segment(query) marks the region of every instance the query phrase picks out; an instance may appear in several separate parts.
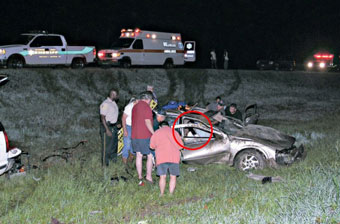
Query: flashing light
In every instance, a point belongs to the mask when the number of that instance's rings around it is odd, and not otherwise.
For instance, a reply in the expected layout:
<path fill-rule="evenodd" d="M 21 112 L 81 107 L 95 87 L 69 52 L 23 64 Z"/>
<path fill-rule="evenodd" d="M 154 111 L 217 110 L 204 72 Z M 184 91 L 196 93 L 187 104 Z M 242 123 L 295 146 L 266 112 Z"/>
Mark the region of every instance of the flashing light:
<path fill-rule="evenodd" d="M 179 41 L 181 40 L 181 37 L 179 36 L 178 35 L 176 39 Z"/>
<path fill-rule="evenodd" d="M 172 36 L 172 40 L 176 40 L 176 36 Z"/>
<path fill-rule="evenodd" d="M 316 54 L 315 53 L 314 58 L 319 59 L 333 59 L 334 55 L 332 54 Z"/>
<path fill-rule="evenodd" d="M 325 68 L 326 64 L 323 62 L 322 62 L 319 64 L 320 68 Z"/>
<path fill-rule="evenodd" d="M 312 62 L 308 62 L 307 66 L 308 68 L 312 68 L 313 67 L 313 63 Z"/>
<path fill-rule="evenodd" d="M 122 29 L 121 32 L 122 33 L 126 32 L 126 29 Z"/>
<path fill-rule="evenodd" d="M 123 33 L 122 32 L 121 37 L 125 37 L 125 33 Z"/>
<path fill-rule="evenodd" d="M 131 33 L 131 37 L 134 37 L 135 35 L 135 33 Z"/>
<path fill-rule="evenodd" d="M 152 39 L 156 39 L 157 35 L 156 37 L 156 34 L 152 34 L 151 38 L 152 36 Z"/>
<path fill-rule="evenodd" d="M 130 33 L 126 33 L 126 37 L 129 37 L 130 35 Z"/>
<path fill-rule="evenodd" d="M 96 57 L 96 48 L 93 48 L 93 56 Z"/>
<path fill-rule="evenodd" d="M 150 38 L 152 36 L 150 34 L 146 34 L 146 38 Z"/>
<path fill-rule="evenodd" d="M 135 31 L 135 33 L 140 33 L 140 29 L 138 28 L 136 28 Z"/>
<path fill-rule="evenodd" d="M 98 55 L 99 58 L 103 58 L 105 54 L 103 52 L 99 52 Z"/>
<path fill-rule="evenodd" d="M 133 32 L 133 30 L 131 29 L 127 29 L 128 32 Z"/>

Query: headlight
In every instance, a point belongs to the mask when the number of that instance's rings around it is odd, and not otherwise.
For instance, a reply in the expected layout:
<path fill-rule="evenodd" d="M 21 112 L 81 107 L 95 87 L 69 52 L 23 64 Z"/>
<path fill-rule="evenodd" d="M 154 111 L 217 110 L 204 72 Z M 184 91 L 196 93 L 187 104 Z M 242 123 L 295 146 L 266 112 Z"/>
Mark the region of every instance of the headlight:
<path fill-rule="evenodd" d="M 120 56 L 120 53 L 112 53 L 112 57 L 114 57 L 115 58 Z"/>
<path fill-rule="evenodd" d="M 320 68 L 325 68 L 326 64 L 323 62 L 322 62 L 319 64 Z"/>
<path fill-rule="evenodd" d="M 269 63 L 271 66 L 274 62 L 273 61 L 269 61 Z"/>
<path fill-rule="evenodd" d="M 6 50 L 4 49 L 0 49 L 0 56 L 2 54 L 6 54 Z"/>
<path fill-rule="evenodd" d="M 312 68 L 313 67 L 313 63 L 312 62 L 308 62 L 307 66 L 309 67 L 307 68 Z"/>

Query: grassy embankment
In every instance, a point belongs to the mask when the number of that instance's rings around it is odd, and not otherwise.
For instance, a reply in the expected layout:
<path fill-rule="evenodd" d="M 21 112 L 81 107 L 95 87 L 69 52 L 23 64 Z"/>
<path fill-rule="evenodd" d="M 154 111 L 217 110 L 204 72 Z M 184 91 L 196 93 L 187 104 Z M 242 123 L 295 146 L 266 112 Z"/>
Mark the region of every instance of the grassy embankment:
<path fill-rule="evenodd" d="M 314 89 L 314 85 L 322 85 L 318 76 L 308 82 L 298 82 L 301 75 L 286 85 L 283 80 L 274 80 L 264 74 L 245 74 L 236 82 L 235 74 L 215 74 L 210 71 L 204 86 L 198 80 L 205 101 L 222 94 L 232 100 L 237 95 L 260 103 L 266 113 L 260 123 L 272 126 L 297 137 L 299 141 L 304 143 L 308 151 L 306 160 L 298 164 L 276 170 L 268 169 L 255 172 L 260 174 L 283 177 L 284 182 L 263 185 L 259 182 L 247 178 L 244 173 L 237 171 L 233 168 L 220 165 L 196 166 L 197 172 L 187 172 L 188 165 L 181 165 L 181 175 L 175 195 L 159 198 L 159 190 L 157 185 L 137 186 L 136 174 L 126 182 L 111 184 L 110 178 L 116 175 L 129 177 L 119 163 L 106 169 L 101 168 L 99 160 L 98 112 L 97 108 L 105 91 L 112 85 L 123 88 L 124 82 L 126 92 L 122 91 L 122 96 L 142 90 L 147 83 L 154 83 L 162 101 L 166 100 L 168 94 L 196 98 L 194 82 L 184 81 L 194 74 L 183 77 L 186 73 L 173 71 L 169 74 L 160 69 L 157 76 L 148 71 L 126 72 L 107 70 L 84 71 L 79 75 L 76 71 L 56 70 L 38 70 L 32 73 L 26 72 L 11 71 L 11 82 L 1 88 L 1 120 L 9 130 L 10 135 L 20 147 L 28 150 L 36 157 L 50 153 L 54 149 L 74 144 L 85 139 L 90 141 L 80 149 L 80 153 L 70 164 L 59 160 L 58 164 L 44 166 L 35 161 L 41 168 L 26 177 L 9 180 L 0 177 L 0 223 L 49 223 L 52 217 L 66 223 L 114 223 L 146 221 L 150 223 L 334 223 L 340 222 L 340 174 L 339 170 L 340 142 L 340 120 L 339 110 L 323 118 L 317 118 L 321 111 L 319 106 L 329 105 L 338 106 L 338 90 L 334 83 L 328 90 Z M 278 113 L 278 119 L 273 119 L 274 97 L 279 101 L 276 105 L 286 105 L 285 113 Z M 296 114 L 297 108 L 295 104 L 303 100 L 305 109 Z M 211 77 L 220 78 L 219 88 L 213 88 Z M 226 82 L 231 82 L 235 87 L 223 87 Z M 256 89 L 251 85 L 244 85 L 249 82 L 258 84 Z M 41 177 L 39 181 L 33 180 L 32 176 Z M 181 90 L 178 86 L 185 86 L 190 89 Z M 241 104 L 246 104 L 245 99 L 240 99 Z M 139 73 L 151 73 L 144 77 Z M 258 96 L 251 95 L 256 90 Z M 176 82 L 174 88 L 171 82 Z M 294 108 L 289 111 L 289 105 Z"/>

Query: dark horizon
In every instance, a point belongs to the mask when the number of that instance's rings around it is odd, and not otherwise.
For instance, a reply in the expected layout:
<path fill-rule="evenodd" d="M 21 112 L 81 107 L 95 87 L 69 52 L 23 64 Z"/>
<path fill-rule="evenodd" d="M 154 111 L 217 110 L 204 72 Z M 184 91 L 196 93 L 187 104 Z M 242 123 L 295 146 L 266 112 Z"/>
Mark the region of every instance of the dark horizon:
<path fill-rule="evenodd" d="M 280 0 L 275 2 L 266 0 L 259 1 L 243 0 L 233 2 L 227 1 L 206 1 L 188 0 L 184 2 L 179 0 L 167 1 L 138 1 L 126 0 L 122 2 L 109 0 L 89 1 L 75 0 L 71 1 L 61 0 L 52 2 L 40 0 L 24 1 L 19 0 L 1 1 L 2 16 L 5 20 L 0 29 L 0 44 L 5 45 L 22 33 L 32 30 L 46 30 L 52 33 L 64 34 L 69 43 L 76 44 L 95 45 L 98 49 L 108 47 L 119 37 L 121 28 L 138 28 L 148 30 L 182 33 L 182 40 L 196 40 L 198 57 L 195 67 L 209 67 L 209 51 L 214 48 L 217 52 L 218 62 L 221 66 L 223 49 L 227 49 L 229 53 L 231 68 L 254 68 L 256 59 L 281 56 L 290 56 L 296 59 L 297 63 L 302 63 L 317 50 L 324 50 L 333 53 L 337 63 L 340 50 L 340 44 L 338 40 L 340 23 L 339 3 L 332 1 L 306 1 Z"/>

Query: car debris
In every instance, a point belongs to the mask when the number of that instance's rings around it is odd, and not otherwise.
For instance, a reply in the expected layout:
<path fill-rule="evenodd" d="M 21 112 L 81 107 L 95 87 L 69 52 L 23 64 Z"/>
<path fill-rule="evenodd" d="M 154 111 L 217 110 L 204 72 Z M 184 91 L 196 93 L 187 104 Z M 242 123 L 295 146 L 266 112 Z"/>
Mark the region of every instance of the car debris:
<path fill-rule="evenodd" d="M 256 174 L 254 174 L 250 172 L 246 176 L 251 179 L 258 180 L 256 181 L 261 181 L 262 183 L 263 184 L 275 182 L 281 182 L 285 180 L 282 177 L 278 176 L 273 177 L 269 176 L 260 175 Z"/>

